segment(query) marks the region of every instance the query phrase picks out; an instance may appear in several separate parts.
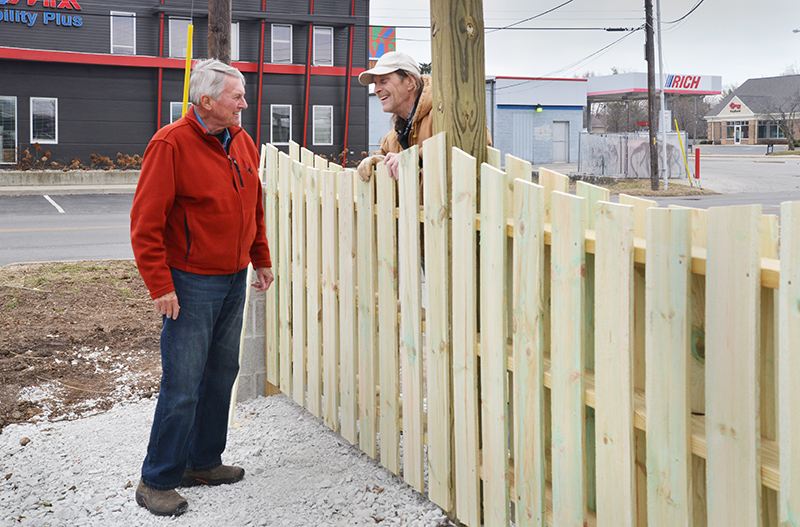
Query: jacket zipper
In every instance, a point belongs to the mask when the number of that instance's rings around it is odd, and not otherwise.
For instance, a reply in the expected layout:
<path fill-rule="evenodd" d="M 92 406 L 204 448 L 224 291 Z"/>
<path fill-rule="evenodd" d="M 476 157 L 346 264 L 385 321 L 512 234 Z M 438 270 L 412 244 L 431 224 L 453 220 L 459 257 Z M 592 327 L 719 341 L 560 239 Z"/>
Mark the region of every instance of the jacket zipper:
<path fill-rule="evenodd" d="M 191 240 L 189 227 L 188 220 L 188 214 L 185 214 L 184 221 L 185 219 L 185 229 L 187 246 L 186 255 L 182 260 L 187 261 L 190 252 L 191 246 Z"/>

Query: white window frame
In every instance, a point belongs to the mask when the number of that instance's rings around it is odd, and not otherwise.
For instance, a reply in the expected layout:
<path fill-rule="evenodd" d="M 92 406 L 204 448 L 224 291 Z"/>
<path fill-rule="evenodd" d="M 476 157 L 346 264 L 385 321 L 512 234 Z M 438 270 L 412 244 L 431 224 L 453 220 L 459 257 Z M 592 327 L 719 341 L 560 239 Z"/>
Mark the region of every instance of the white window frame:
<path fill-rule="evenodd" d="M 136 55 L 136 13 L 116 11 L 111 11 L 110 14 L 110 54 L 127 55 Z M 116 43 L 115 34 L 115 21 L 124 18 L 131 18 L 133 23 L 132 44 L 120 44 Z"/>
<path fill-rule="evenodd" d="M 186 58 L 187 52 L 187 27 L 193 22 L 189 19 L 181 18 L 169 18 L 169 57 L 174 58 Z M 182 45 L 183 45 L 182 51 L 174 48 Z"/>
<path fill-rule="evenodd" d="M 313 123 L 312 127 L 313 131 L 312 136 L 313 145 L 324 146 L 329 146 L 333 145 L 334 126 L 333 125 L 333 105 L 313 105 Z M 317 137 L 317 133 L 318 129 L 317 124 L 317 111 L 325 110 L 329 113 L 330 119 L 330 142 L 321 142 Z"/>
<path fill-rule="evenodd" d="M 288 145 L 292 138 L 292 104 L 270 104 L 270 143 L 274 145 Z M 278 108 L 289 108 L 289 135 L 287 141 L 283 142 L 275 142 L 273 121 L 275 112 Z"/>
<path fill-rule="evenodd" d="M 30 143 L 49 144 L 58 144 L 58 99 L 50 97 L 30 97 Z M 40 100 L 49 101 L 54 101 L 54 133 L 55 137 L 53 139 L 41 138 L 36 138 L 34 135 L 34 108 L 35 102 Z"/>
<path fill-rule="evenodd" d="M 170 123 L 176 122 L 175 115 L 176 109 L 178 113 L 178 118 L 182 117 L 181 112 L 182 114 L 183 102 L 181 101 L 170 101 Z M 192 103 L 190 101 L 187 106 L 187 112 L 192 107 Z"/>
<path fill-rule="evenodd" d="M 14 144 L 12 154 L 14 159 L 6 160 L 6 150 L 3 146 L 3 138 L 0 134 L 0 164 L 15 164 L 18 162 L 17 157 L 17 151 L 19 146 L 18 121 L 18 102 L 16 96 L 0 96 L 0 100 L 8 100 L 13 102 L 14 124 Z"/>
<path fill-rule="evenodd" d="M 334 66 L 334 32 L 333 27 L 320 27 L 314 26 L 313 45 L 313 66 Z M 318 37 L 320 33 L 328 33 L 330 36 L 330 60 L 324 60 L 318 56 L 318 51 L 317 47 Z"/>
<path fill-rule="evenodd" d="M 271 24 L 271 50 L 270 62 L 276 64 L 293 64 L 293 29 L 292 25 L 280 24 Z M 275 27 L 288 28 L 289 32 L 288 46 L 289 45 L 288 61 L 280 60 L 276 60 L 275 53 L 275 42 L 287 43 L 287 40 L 279 40 L 275 38 Z"/>
<path fill-rule="evenodd" d="M 240 48 L 239 44 L 240 40 L 240 29 L 239 22 L 232 22 L 231 25 L 230 37 L 231 47 L 231 61 L 240 61 Z"/>

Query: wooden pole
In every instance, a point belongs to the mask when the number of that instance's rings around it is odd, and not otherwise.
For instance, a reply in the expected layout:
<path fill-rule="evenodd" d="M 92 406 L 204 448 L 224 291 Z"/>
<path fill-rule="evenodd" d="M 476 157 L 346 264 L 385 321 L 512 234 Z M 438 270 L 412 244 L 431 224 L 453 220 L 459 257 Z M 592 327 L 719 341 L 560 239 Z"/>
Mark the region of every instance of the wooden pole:
<path fill-rule="evenodd" d="M 454 146 L 476 158 L 479 166 L 486 161 L 486 115 L 483 5 L 481 0 L 431 0 L 432 73 L 433 77 L 433 134 L 445 131 L 447 135 L 447 152 Z"/>
<path fill-rule="evenodd" d="M 208 58 L 215 58 L 227 64 L 231 64 L 231 20 L 232 0 L 209 0 L 208 9 L 209 18 L 208 25 Z"/>

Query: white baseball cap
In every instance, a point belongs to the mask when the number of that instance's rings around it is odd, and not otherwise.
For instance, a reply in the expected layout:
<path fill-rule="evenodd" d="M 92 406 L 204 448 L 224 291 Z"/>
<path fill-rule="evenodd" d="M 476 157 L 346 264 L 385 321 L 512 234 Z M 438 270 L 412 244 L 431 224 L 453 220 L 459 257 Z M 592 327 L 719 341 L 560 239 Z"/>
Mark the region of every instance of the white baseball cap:
<path fill-rule="evenodd" d="M 374 76 L 388 74 L 398 70 L 402 70 L 420 76 L 420 71 L 419 66 L 413 58 L 405 53 L 395 51 L 386 53 L 379 59 L 374 67 L 361 73 L 358 79 L 361 84 L 366 86 L 374 82 Z"/>

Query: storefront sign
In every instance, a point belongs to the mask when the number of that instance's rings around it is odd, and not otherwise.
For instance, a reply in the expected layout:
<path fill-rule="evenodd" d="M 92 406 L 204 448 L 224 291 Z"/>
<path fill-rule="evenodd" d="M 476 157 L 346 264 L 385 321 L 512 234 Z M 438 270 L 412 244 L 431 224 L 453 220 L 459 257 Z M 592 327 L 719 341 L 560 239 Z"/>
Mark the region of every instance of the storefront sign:
<path fill-rule="evenodd" d="M 83 23 L 82 17 L 55 11 L 36 12 L 6 7 L 0 11 L 0 22 L 17 23 L 24 24 L 29 27 L 33 27 L 37 22 L 42 25 L 52 26 L 73 27 L 81 27 Z M 81 10 L 81 7 L 76 0 L 41 0 L 42 3 L 43 7 L 67 10 Z M 22 0 L 0 0 L 0 6 L 17 6 Z M 40 0 L 24 0 L 24 3 L 28 6 L 35 6 Z"/>
<path fill-rule="evenodd" d="M 669 75 L 665 84 L 665 88 L 682 89 L 696 89 L 699 87 L 702 76 L 683 75 Z"/>

